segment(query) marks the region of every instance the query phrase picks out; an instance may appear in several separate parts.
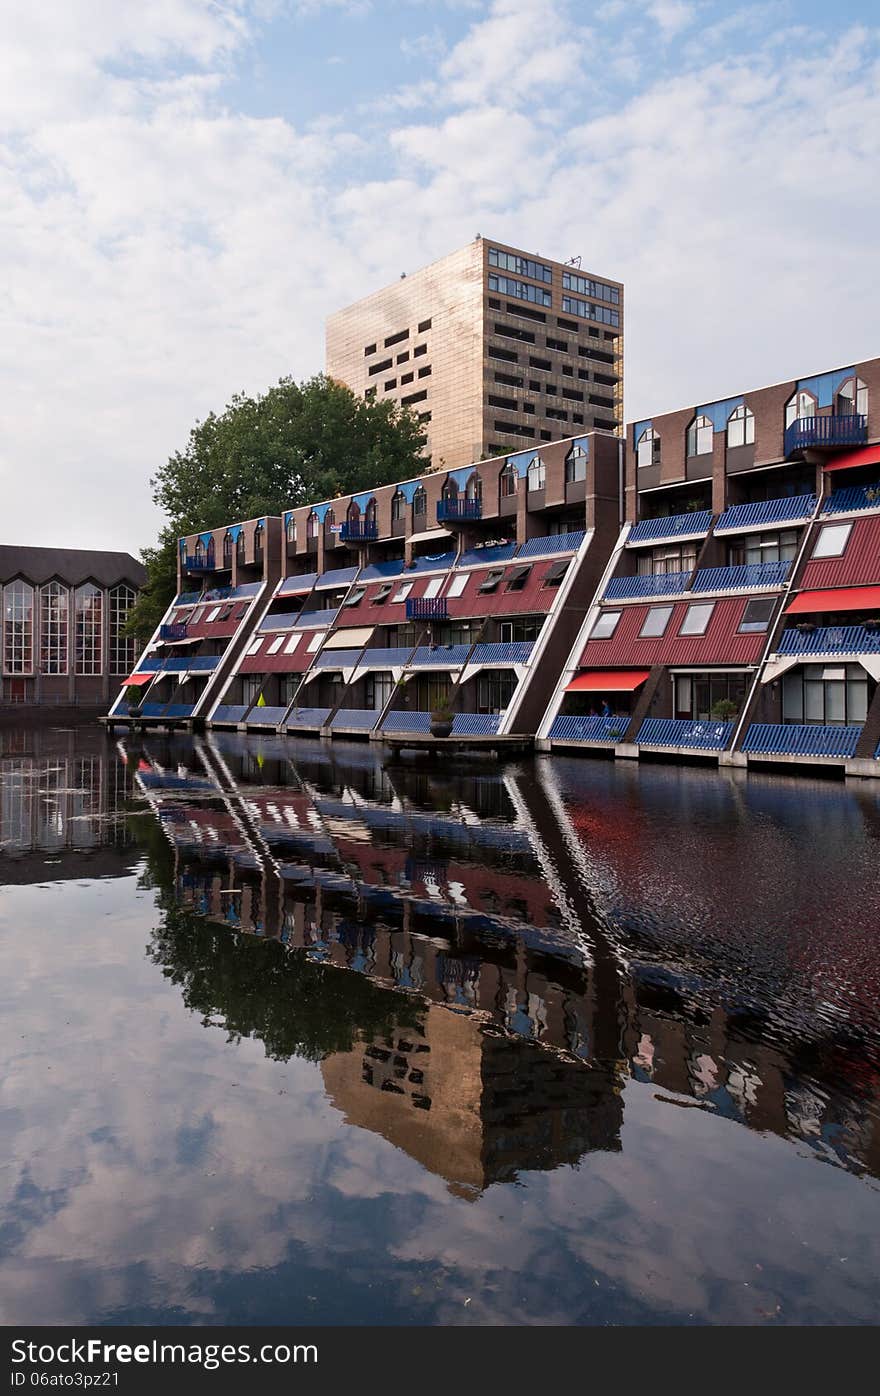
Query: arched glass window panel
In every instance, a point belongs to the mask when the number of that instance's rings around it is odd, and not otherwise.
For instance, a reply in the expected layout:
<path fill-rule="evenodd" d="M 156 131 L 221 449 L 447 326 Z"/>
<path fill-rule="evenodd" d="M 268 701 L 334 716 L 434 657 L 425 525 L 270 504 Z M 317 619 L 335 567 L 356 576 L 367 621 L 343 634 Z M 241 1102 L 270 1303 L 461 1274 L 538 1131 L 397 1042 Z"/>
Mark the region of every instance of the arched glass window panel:
<path fill-rule="evenodd" d="M 467 482 L 465 494 L 467 499 L 473 501 L 478 501 L 482 500 L 482 480 L 478 473 L 474 472 L 470 477 Z"/>
<path fill-rule="evenodd" d="M 312 539 L 317 538 L 319 529 L 319 521 L 316 513 L 313 510 L 309 515 L 307 520 L 306 529 L 307 538 Z"/>
<path fill-rule="evenodd" d="M 518 476 L 514 466 L 508 463 L 502 470 L 499 478 L 500 494 L 501 498 L 507 498 L 516 494 Z"/>
<path fill-rule="evenodd" d="M 580 446 L 574 446 L 566 458 L 566 483 L 573 483 L 586 480 L 588 463 L 588 453 Z"/>
<path fill-rule="evenodd" d="M 842 384 L 838 390 L 835 407 L 836 414 L 842 416 L 848 416 L 857 414 L 866 416 L 868 409 L 868 388 L 861 379 L 851 378 Z"/>
<path fill-rule="evenodd" d="M 419 486 L 414 493 L 413 498 L 413 515 L 425 515 L 427 512 L 427 495 L 425 489 Z"/>
<path fill-rule="evenodd" d="M 804 389 L 795 393 L 786 405 L 785 425 L 788 427 L 798 420 L 815 416 L 817 406 L 815 397 Z"/>
<path fill-rule="evenodd" d="M 69 617 L 69 589 L 56 581 L 44 585 L 40 591 L 40 671 L 44 674 L 65 675 L 68 671 Z"/>
<path fill-rule="evenodd" d="M 292 544 L 296 542 L 296 521 L 295 516 L 291 513 L 288 517 L 286 523 L 286 538 L 287 542 Z"/>
<path fill-rule="evenodd" d="M 703 415 L 695 417 L 688 429 L 687 436 L 687 453 L 689 457 L 711 454 L 713 447 L 713 425 L 711 419 Z"/>
<path fill-rule="evenodd" d="M 368 502 L 364 514 L 365 522 L 369 525 L 375 525 L 377 521 L 377 506 L 375 498 L 371 498 Z"/>
<path fill-rule="evenodd" d="M 3 588 L 4 613 L 4 672 L 12 675 L 33 673 L 33 630 L 34 588 L 29 584 L 18 579 Z"/>
<path fill-rule="evenodd" d="M 544 463 L 539 456 L 529 465 L 528 472 L 528 490 L 531 491 L 543 490 L 545 488 L 546 474 Z"/>
<path fill-rule="evenodd" d="M 75 671 L 77 675 L 88 676 L 100 675 L 103 667 L 103 592 L 92 583 L 86 583 L 75 591 Z"/>
<path fill-rule="evenodd" d="M 206 549 L 203 540 L 200 538 L 196 540 L 194 551 L 194 557 L 198 560 L 204 560 L 206 556 Z"/>
<path fill-rule="evenodd" d="M 755 437 L 755 424 L 754 415 L 749 408 L 744 405 L 740 405 L 733 411 L 728 419 L 727 428 L 727 446 L 733 448 L 754 443 Z"/>
<path fill-rule="evenodd" d="M 254 533 L 254 555 L 257 560 L 261 556 L 264 544 L 264 528 L 262 523 L 258 523 L 255 528 Z"/>
<path fill-rule="evenodd" d="M 223 545 L 223 557 L 224 567 L 231 566 L 233 554 L 233 541 L 231 533 L 228 531 L 224 534 Z"/>
<path fill-rule="evenodd" d="M 243 527 L 240 531 L 236 540 L 236 560 L 239 565 L 244 565 L 246 557 L 246 539 Z"/>
<path fill-rule="evenodd" d="M 136 592 L 126 584 L 120 584 L 109 592 L 109 627 L 110 673 L 116 676 L 130 673 L 137 658 L 136 642 L 134 638 L 129 638 L 124 633 L 129 614 L 136 600 Z"/>
<path fill-rule="evenodd" d="M 637 464 L 639 468 L 660 465 L 661 447 L 661 440 L 659 434 L 652 428 L 647 428 L 640 436 L 636 446 L 637 458 Z"/>
<path fill-rule="evenodd" d="M 331 508 L 326 511 L 324 522 L 324 528 L 325 534 L 331 532 L 335 524 L 336 520 L 335 511 Z"/>
<path fill-rule="evenodd" d="M 347 522 L 352 523 L 359 523 L 361 516 L 361 512 L 359 504 L 353 500 L 349 504 L 347 510 Z"/>
<path fill-rule="evenodd" d="M 392 498 L 391 511 L 392 522 L 397 522 L 405 517 L 406 498 L 404 494 L 398 490 Z"/>
<path fill-rule="evenodd" d="M 442 499 L 449 501 L 453 501 L 457 500 L 459 491 L 455 480 L 451 479 L 447 479 L 442 488 Z"/>

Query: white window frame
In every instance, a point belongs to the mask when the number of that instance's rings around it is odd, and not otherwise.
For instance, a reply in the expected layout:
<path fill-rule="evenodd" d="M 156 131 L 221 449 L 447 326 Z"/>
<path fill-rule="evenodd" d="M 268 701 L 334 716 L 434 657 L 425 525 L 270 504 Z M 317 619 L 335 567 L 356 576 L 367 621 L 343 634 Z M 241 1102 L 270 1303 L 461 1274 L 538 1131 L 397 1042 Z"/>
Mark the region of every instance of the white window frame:
<path fill-rule="evenodd" d="M 589 640 L 598 639 L 610 639 L 615 632 L 623 611 L 617 611 L 605 611 L 601 612 L 592 629 L 589 636 Z M 610 624 L 610 628 L 601 634 L 597 633 L 604 623 Z"/>
<path fill-rule="evenodd" d="M 264 637 L 259 637 L 255 639 L 246 652 L 246 658 L 257 654 L 261 650 Z"/>
<path fill-rule="evenodd" d="M 673 605 L 662 605 L 649 608 L 639 633 L 639 638 L 664 638 L 674 609 Z M 654 616 L 658 618 L 655 624 L 659 623 L 659 618 L 665 615 L 661 629 L 646 629 Z"/>
<path fill-rule="evenodd" d="M 461 574 L 453 577 L 446 594 L 447 598 L 457 598 L 463 595 L 469 580 L 468 574 Z"/>
<path fill-rule="evenodd" d="M 437 597 L 443 585 L 444 577 L 440 577 L 430 579 L 427 584 L 423 594 L 422 599 L 432 599 Z"/>
<path fill-rule="evenodd" d="M 285 636 L 277 636 L 268 646 L 266 652 L 267 655 L 273 655 L 279 652 L 284 641 Z"/>
<path fill-rule="evenodd" d="M 828 523 L 823 525 L 816 540 L 811 556 L 812 560 L 842 557 L 845 551 L 852 531 L 852 521 L 844 523 Z"/>
<path fill-rule="evenodd" d="M 716 602 L 694 602 L 689 605 L 682 620 L 678 634 L 682 637 L 700 637 L 705 635 L 712 618 Z M 691 624 L 691 617 L 695 618 Z"/>
<path fill-rule="evenodd" d="M 320 647 L 325 637 L 326 632 L 322 630 L 318 630 L 312 636 L 307 647 L 307 653 L 315 653 Z"/>
<path fill-rule="evenodd" d="M 216 620 L 222 608 L 221 606 L 215 606 L 206 617 L 206 623 L 211 623 Z"/>
<path fill-rule="evenodd" d="M 285 655 L 291 655 L 296 649 L 300 639 L 300 634 L 296 633 L 288 637 L 284 650 Z"/>
<path fill-rule="evenodd" d="M 412 591 L 414 584 L 413 582 L 406 582 L 401 584 L 396 592 L 392 595 L 390 599 L 392 603 L 401 603 L 406 601 Z"/>

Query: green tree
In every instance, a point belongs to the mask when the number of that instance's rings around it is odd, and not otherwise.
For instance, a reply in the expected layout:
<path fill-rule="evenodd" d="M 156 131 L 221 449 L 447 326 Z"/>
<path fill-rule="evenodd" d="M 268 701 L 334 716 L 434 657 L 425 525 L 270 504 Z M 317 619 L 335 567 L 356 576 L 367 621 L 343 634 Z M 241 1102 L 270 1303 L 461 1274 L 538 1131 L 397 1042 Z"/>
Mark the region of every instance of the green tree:
<path fill-rule="evenodd" d="M 141 551 L 149 578 L 129 617 L 128 632 L 147 639 L 161 618 L 176 590 L 177 540 L 179 536 L 266 514 L 279 514 L 289 508 L 379 486 L 420 473 L 425 467 L 421 454 L 425 439 L 414 413 L 389 401 L 373 402 L 357 397 L 347 386 L 320 374 L 300 384 L 288 377 L 258 396 L 235 395 L 222 414 L 211 414 L 191 430 L 186 449 L 174 453 L 151 480 L 152 497 L 168 519 L 155 546 Z"/>

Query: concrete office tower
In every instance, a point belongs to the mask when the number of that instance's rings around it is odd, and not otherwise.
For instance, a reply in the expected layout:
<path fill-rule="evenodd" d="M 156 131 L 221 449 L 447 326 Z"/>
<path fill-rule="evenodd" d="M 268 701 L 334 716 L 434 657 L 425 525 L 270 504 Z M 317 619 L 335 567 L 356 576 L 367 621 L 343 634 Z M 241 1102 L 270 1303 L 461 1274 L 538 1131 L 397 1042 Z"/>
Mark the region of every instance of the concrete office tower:
<path fill-rule="evenodd" d="M 330 316 L 326 328 L 326 372 L 359 394 L 378 400 L 389 399 L 410 407 L 423 423 L 431 469 L 448 469 L 596 429 L 619 433 L 623 425 L 623 286 L 618 282 L 597 279 L 574 264 L 556 262 L 478 237 L 471 243 Z"/>

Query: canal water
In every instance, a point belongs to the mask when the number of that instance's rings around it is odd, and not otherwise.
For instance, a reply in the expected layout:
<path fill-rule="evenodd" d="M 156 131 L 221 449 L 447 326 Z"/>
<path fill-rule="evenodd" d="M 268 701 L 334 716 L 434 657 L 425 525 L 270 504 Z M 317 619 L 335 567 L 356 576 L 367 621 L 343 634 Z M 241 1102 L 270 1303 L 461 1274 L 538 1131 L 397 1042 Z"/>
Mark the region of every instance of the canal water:
<path fill-rule="evenodd" d="M 67 731 L 0 731 L 0 975 L 3 1070 L 0 1079 L 0 1318 L 4 1323 L 727 1324 L 877 1323 L 880 1285 L 880 793 L 871 786 L 543 756 L 500 766 L 487 759 L 428 761 L 363 745 L 224 735 L 116 740 L 84 727 Z"/>

